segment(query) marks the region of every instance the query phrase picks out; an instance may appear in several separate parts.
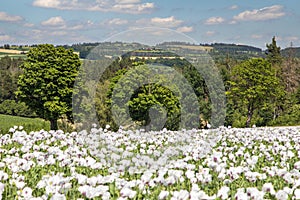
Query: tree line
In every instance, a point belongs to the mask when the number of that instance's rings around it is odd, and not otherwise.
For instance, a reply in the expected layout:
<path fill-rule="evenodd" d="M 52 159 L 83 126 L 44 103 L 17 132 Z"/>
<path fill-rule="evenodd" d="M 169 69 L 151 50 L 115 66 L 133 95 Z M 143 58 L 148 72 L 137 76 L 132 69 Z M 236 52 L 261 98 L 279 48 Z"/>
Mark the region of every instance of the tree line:
<path fill-rule="evenodd" d="M 212 107 L 210 97 L 205 81 L 187 61 L 178 58 L 172 59 L 165 59 L 147 60 L 131 60 L 128 55 L 113 61 L 103 74 L 101 78 L 97 77 L 84 77 L 86 74 L 79 73 L 81 63 L 78 56 L 70 49 L 48 45 L 38 45 L 30 50 L 25 60 L 6 57 L 0 58 L 0 113 L 5 114 L 33 117 L 40 117 L 51 121 L 51 129 L 57 129 L 57 119 L 65 116 L 73 123 L 72 104 L 81 102 L 72 102 L 72 94 L 88 94 L 89 86 L 81 84 L 84 93 L 79 93 L 74 86 L 76 78 L 88 80 L 91 87 L 96 87 L 96 93 L 94 99 L 86 100 L 87 104 L 81 108 L 83 115 L 91 110 L 91 101 L 95 102 L 97 119 L 101 126 L 109 124 L 112 128 L 117 129 L 117 125 L 114 121 L 111 110 L 113 92 L 117 93 L 117 100 L 122 100 L 132 82 L 125 79 L 118 85 L 118 80 L 132 69 L 143 70 L 140 66 L 147 64 L 163 64 L 180 72 L 188 81 L 197 97 L 197 102 L 201 115 L 196 117 L 199 123 L 188 125 L 197 128 L 204 128 L 209 121 Z M 227 102 L 225 126 L 240 127 L 284 125 L 300 125 L 300 78 L 299 59 L 295 56 L 292 48 L 285 56 L 281 55 L 281 49 L 277 46 L 275 36 L 267 46 L 267 50 L 264 57 L 253 57 L 242 60 L 233 58 L 228 55 L 217 60 L 216 64 L 222 76 L 225 85 Z M 164 87 L 162 83 L 152 83 L 138 88 L 126 104 L 129 108 L 130 116 L 136 124 L 147 126 L 150 122 L 149 112 L 153 105 L 159 105 L 155 112 L 166 116 L 165 127 L 172 130 L 178 129 L 178 124 L 182 119 L 181 107 L 176 96 L 184 95 L 188 98 L 193 98 L 179 92 L 175 95 L 176 88 L 171 89 Z M 84 63 L 90 65 L 89 70 L 99 70 L 99 63 L 95 64 L 91 61 Z M 123 107 L 113 109 L 121 115 L 125 112 Z M 195 116 L 184 115 L 187 122 L 191 119 L 195 119 Z M 142 80 L 146 77 L 141 76 L 135 78 Z M 97 73 L 88 73 L 96 76 Z M 145 71 L 141 72 L 150 73 Z"/>

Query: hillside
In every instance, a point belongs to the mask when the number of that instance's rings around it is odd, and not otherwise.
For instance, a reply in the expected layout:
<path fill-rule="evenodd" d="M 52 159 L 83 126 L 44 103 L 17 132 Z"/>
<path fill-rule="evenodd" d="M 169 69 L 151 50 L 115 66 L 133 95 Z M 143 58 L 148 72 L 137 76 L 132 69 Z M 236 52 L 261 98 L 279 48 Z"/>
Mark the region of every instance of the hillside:
<path fill-rule="evenodd" d="M 248 45 L 230 44 L 223 43 L 201 44 L 193 44 L 181 42 L 165 42 L 152 47 L 138 43 L 110 42 L 98 42 L 96 43 L 81 43 L 69 45 L 60 45 L 67 49 L 71 48 L 77 53 L 78 53 L 81 59 L 98 59 L 102 57 L 108 57 L 110 58 L 119 56 L 127 53 L 133 50 L 150 49 L 161 49 L 178 52 L 186 52 L 194 54 L 200 51 L 204 51 L 208 53 L 216 60 L 223 59 L 227 57 L 230 57 L 237 60 L 244 60 L 253 57 L 264 57 L 265 54 L 263 49 Z M 16 57 L 25 57 L 28 50 L 37 45 L 27 45 L 27 47 L 14 45 L 7 49 L 3 47 L 0 47 L 0 58 L 5 56 Z M 300 58 L 300 47 L 289 47 L 281 51 L 283 56 L 293 55 L 292 56 Z M 137 54 L 141 55 L 141 52 Z M 158 52 L 156 52 L 156 57 Z M 153 51 L 150 53 L 153 54 Z"/>
<path fill-rule="evenodd" d="M 205 44 L 194 44 L 179 42 L 165 42 L 152 47 L 137 43 L 110 42 L 105 42 L 101 43 L 87 43 L 68 45 L 64 45 L 65 48 L 72 48 L 76 51 L 80 53 L 80 58 L 85 59 L 87 58 L 92 59 L 98 59 L 102 57 L 115 57 L 129 52 L 133 50 L 150 49 L 163 49 L 171 51 L 182 52 L 186 53 L 191 54 L 199 53 L 199 51 L 204 51 L 208 53 L 216 59 L 220 59 L 229 55 L 231 57 L 238 60 L 242 60 L 247 59 L 251 57 L 263 57 L 264 55 L 263 50 L 259 48 L 251 46 L 246 45 L 228 44 L 223 43 Z M 148 53 L 153 54 L 153 50 L 151 53 L 148 50 L 147 54 Z M 139 55 L 142 55 L 140 51 Z"/>
<path fill-rule="evenodd" d="M 287 48 L 282 50 L 281 52 L 283 56 L 288 57 L 286 56 L 291 56 L 295 57 L 300 58 L 300 47 L 289 47 Z"/>

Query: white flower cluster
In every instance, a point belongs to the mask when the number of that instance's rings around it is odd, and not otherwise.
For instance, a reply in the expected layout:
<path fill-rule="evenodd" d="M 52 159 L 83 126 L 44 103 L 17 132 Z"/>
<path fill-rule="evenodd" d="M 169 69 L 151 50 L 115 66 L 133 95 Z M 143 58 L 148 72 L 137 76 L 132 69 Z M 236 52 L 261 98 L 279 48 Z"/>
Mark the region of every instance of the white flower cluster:
<path fill-rule="evenodd" d="M 21 127 L 15 127 L 10 130 L 10 134 L 0 136 L 0 196 L 4 199 L 83 199 L 87 198 L 116 199 L 196 199 L 280 199 L 300 199 L 300 127 L 239 129 L 225 128 L 206 130 L 194 130 L 147 132 L 141 130 L 112 132 L 107 129 L 100 129 L 94 128 L 89 132 L 85 131 L 79 132 L 65 133 L 61 131 L 42 131 L 26 133 Z"/>

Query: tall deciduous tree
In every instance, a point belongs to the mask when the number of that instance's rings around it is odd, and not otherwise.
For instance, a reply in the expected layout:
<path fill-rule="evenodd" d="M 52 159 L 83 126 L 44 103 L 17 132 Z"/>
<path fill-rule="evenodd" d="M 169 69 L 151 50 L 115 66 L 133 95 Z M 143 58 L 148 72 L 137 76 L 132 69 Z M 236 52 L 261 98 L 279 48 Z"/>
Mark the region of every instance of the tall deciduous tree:
<path fill-rule="evenodd" d="M 64 114 L 70 119 L 72 119 L 72 96 L 74 83 L 81 63 L 78 56 L 71 49 L 67 50 L 62 47 L 54 47 L 53 45 L 43 44 L 31 49 L 28 53 L 25 62 L 19 67 L 23 70 L 23 74 L 19 77 L 18 84 L 17 98 L 20 100 L 25 102 L 32 110 L 36 112 L 38 116 L 50 121 L 52 130 L 57 130 L 57 120 Z"/>
<path fill-rule="evenodd" d="M 232 71 L 232 78 L 230 82 L 230 89 L 227 93 L 230 98 L 240 107 L 246 106 L 247 114 L 246 127 L 250 127 L 252 117 L 255 110 L 261 108 L 265 105 L 272 104 L 276 102 L 276 98 L 278 99 L 284 95 L 284 91 L 280 84 L 280 80 L 275 75 L 275 70 L 269 62 L 264 59 L 260 58 L 253 58 L 234 67 Z"/>

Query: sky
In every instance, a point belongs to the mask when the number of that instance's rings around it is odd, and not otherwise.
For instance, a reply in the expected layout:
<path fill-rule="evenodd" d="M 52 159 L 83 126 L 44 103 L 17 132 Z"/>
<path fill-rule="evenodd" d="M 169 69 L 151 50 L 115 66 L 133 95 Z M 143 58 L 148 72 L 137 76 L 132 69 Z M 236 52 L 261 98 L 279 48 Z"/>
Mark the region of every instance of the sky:
<path fill-rule="evenodd" d="M 245 44 L 265 49 L 266 43 L 271 43 L 271 39 L 275 35 L 278 45 L 282 48 L 292 46 L 300 46 L 300 0 L 247 0 L 241 1 L 235 0 L 212 0 L 208 1 L 196 0 L 80 0 L 2 0 L 0 8 L 0 44 L 15 44 L 19 45 L 49 43 L 59 45 L 89 42 L 98 42 L 107 41 L 109 37 L 121 41 L 127 38 L 126 34 L 131 33 L 130 39 L 138 42 L 143 41 L 154 44 L 168 40 L 181 40 L 180 36 L 196 43 L 226 43 Z"/>

